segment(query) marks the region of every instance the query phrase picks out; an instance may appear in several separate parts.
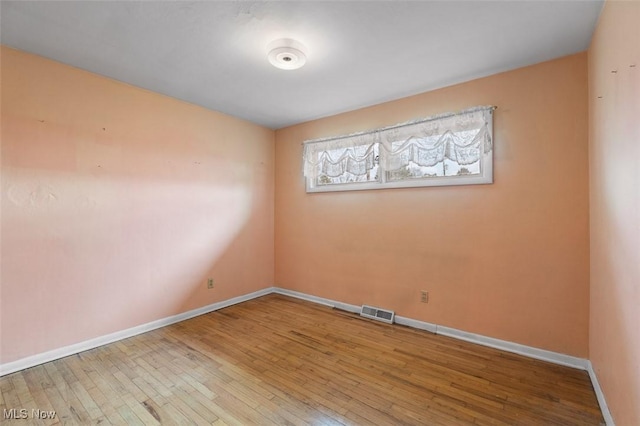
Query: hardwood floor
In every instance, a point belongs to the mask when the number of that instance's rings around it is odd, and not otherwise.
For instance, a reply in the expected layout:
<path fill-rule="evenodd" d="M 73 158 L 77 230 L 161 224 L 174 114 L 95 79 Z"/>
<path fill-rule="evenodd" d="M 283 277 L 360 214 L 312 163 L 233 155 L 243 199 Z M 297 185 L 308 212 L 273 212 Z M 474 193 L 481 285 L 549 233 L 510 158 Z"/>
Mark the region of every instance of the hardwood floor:
<path fill-rule="evenodd" d="M 503 424 L 512 425 L 596 425 L 604 423 L 587 373 L 401 326 L 373 322 L 345 312 L 278 295 L 269 295 L 183 322 L 0 378 L 0 411 L 13 408 L 27 410 L 29 420 L 2 420 L 10 424 L 233 424 L 395 425 L 404 424 L 429 425 Z M 56 419 L 38 420 L 31 418 L 32 409 L 56 410 Z"/>

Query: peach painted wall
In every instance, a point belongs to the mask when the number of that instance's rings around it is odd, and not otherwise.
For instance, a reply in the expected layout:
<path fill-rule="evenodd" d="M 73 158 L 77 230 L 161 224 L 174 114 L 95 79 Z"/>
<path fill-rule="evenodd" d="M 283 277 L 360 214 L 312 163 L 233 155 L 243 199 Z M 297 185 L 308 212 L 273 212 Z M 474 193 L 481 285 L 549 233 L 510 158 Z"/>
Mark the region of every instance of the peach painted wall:
<path fill-rule="evenodd" d="M 606 1 L 589 50 L 590 152 L 591 282 L 590 358 L 615 422 L 619 425 L 640 425 L 640 1 Z"/>
<path fill-rule="evenodd" d="M 286 288 L 357 305 L 365 303 L 393 309 L 399 315 L 580 357 L 588 356 L 589 286 L 587 84 L 587 54 L 583 53 L 403 99 L 279 130 L 276 134 L 276 285 Z M 487 104 L 498 105 L 495 118 L 494 184 L 488 185 L 305 194 L 301 160 L 302 141 L 376 128 L 434 114 Z M 430 291 L 429 304 L 419 303 L 421 289 Z"/>
<path fill-rule="evenodd" d="M 2 168 L 1 359 L 3 363 L 118 331 L 273 285 L 274 240 L 274 131 L 250 123 L 63 65 L 49 60 L 3 47 L 1 51 L 2 113 Z M 206 278 L 215 278 L 215 290 L 206 290 Z"/>

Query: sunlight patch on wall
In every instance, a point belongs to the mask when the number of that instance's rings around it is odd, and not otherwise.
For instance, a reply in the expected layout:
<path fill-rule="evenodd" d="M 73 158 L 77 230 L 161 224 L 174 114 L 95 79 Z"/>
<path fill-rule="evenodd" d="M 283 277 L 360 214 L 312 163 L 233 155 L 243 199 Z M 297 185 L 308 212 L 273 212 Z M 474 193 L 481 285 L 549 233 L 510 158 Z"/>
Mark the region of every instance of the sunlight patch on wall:
<path fill-rule="evenodd" d="M 2 278 L 4 283 L 2 296 L 3 341 L 23 338 L 18 331 L 25 322 L 38 322 L 37 333 L 28 337 L 36 341 L 51 333 L 51 324 L 56 323 L 57 338 L 62 344 L 77 341 L 79 336 L 89 337 L 110 332 L 177 313 L 212 266 L 227 250 L 249 219 L 253 207 L 252 178 L 249 170 L 242 178 L 219 185 L 203 180 L 187 181 L 109 179 L 13 168 L 3 175 L 2 208 L 2 245 L 7 249 L 2 256 Z M 11 348 L 6 345 L 4 356 L 12 358 Z"/>

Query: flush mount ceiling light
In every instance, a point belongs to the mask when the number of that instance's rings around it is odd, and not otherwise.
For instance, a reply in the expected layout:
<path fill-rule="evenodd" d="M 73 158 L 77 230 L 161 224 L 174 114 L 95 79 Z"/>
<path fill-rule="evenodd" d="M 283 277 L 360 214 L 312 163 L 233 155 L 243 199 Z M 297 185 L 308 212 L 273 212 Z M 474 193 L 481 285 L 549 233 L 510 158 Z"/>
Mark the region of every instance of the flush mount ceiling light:
<path fill-rule="evenodd" d="M 278 68 L 286 70 L 292 70 L 300 68 L 306 63 L 305 47 L 300 43 L 291 39 L 279 39 L 270 43 L 268 47 L 268 58 L 271 64 Z"/>

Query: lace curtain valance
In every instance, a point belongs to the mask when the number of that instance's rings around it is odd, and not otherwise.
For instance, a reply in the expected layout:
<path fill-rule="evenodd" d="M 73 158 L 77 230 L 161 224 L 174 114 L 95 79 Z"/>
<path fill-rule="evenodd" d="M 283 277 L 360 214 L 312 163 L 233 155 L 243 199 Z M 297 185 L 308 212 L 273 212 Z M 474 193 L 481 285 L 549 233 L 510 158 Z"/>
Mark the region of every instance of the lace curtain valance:
<path fill-rule="evenodd" d="M 331 138 L 306 141 L 304 145 L 304 176 L 314 182 L 325 180 L 330 183 L 371 182 L 380 181 L 382 174 L 410 168 L 429 168 L 445 162 L 455 165 L 460 171 L 463 166 L 478 163 L 483 155 L 492 152 L 492 143 L 489 125 L 494 107 L 488 106 L 481 106 L 454 113 L 443 114 L 397 125 L 365 132 Z M 339 181 L 334 178 L 349 177 Z"/>

